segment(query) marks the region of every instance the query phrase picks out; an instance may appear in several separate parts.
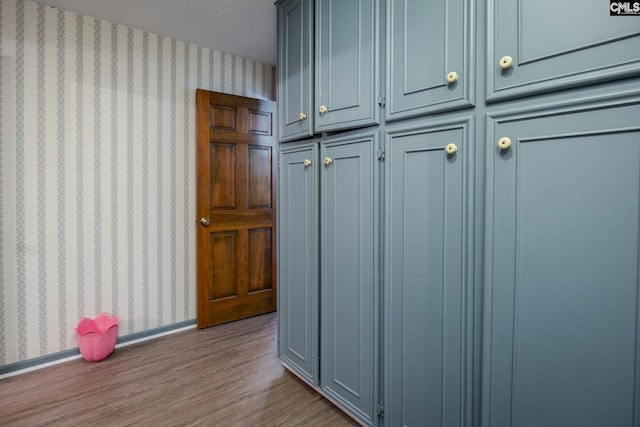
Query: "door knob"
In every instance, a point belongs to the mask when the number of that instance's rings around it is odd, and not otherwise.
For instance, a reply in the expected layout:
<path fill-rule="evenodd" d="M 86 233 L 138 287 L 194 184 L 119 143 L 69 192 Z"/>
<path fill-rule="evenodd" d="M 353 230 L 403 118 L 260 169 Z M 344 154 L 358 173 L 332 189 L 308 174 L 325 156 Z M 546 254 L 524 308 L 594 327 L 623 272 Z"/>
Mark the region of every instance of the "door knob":
<path fill-rule="evenodd" d="M 447 154 L 452 154 L 456 153 L 458 149 L 456 145 L 454 143 L 450 143 L 445 147 Z"/>
<path fill-rule="evenodd" d="M 505 69 L 507 69 L 511 67 L 513 62 L 512 58 L 509 56 L 504 56 L 500 59 L 499 64 L 500 68 Z"/>
<path fill-rule="evenodd" d="M 505 150 L 511 147 L 511 142 L 510 138 L 506 137 L 503 137 L 498 140 L 498 145 L 501 150 Z"/>
<path fill-rule="evenodd" d="M 204 226 L 209 226 L 211 223 L 210 219 L 207 217 L 202 217 L 200 220 L 201 224 Z"/>
<path fill-rule="evenodd" d="M 324 105 L 321 105 L 319 108 L 319 112 L 322 114 L 326 113 L 328 112 L 328 108 Z"/>
<path fill-rule="evenodd" d="M 305 120 L 307 117 L 306 113 L 302 112 L 299 115 L 299 120 Z"/>
<path fill-rule="evenodd" d="M 457 81 L 458 79 L 458 74 L 454 71 L 449 72 L 446 77 L 448 83 L 453 83 Z"/>
<path fill-rule="evenodd" d="M 311 160 L 307 159 L 304 159 L 303 163 L 305 167 L 307 167 L 311 165 L 312 164 Z"/>
<path fill-rule="evenodd" d="M 329 165 L 333 163 L 333 159 L 332 159 L 329 157 L 325 157 L 324 161 L 325 165 Z"/>

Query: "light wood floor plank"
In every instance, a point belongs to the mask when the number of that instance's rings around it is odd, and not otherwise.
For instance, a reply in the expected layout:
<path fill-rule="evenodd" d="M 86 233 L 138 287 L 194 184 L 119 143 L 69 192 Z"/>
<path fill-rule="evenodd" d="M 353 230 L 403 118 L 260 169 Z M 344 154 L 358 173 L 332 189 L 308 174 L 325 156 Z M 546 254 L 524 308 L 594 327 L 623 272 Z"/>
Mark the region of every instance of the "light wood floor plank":
<path fill-rule="evenodd" d="M 269 314 L 204 330 L 191 330 L 118 349 L 106 360 L 96 363 L 77 360 L 21 375 L 0 380 L 0 426 L 200 426 L 325 426 L 329 427 L 356 426 L 355 422 L 292 374 L 284 370 L 276 355 L 276 314 Z"/>

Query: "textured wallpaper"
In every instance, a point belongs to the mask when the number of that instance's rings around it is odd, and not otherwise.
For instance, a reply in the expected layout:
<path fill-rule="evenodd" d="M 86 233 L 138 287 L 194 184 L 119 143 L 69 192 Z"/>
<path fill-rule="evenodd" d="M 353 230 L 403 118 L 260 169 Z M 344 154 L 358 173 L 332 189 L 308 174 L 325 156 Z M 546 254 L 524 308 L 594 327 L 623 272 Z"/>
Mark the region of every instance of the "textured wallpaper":
<path fill-rule="evenodd" d="M 0 366 L 77 347 L 74 329 L 79 318 L 106 312 L 121 315 L 119 337 L 195 318 L 195 88 L 202 88 L 256 98 L 275 99 L 275 70 L 271 66 L 116 24 L 59 10 L 30 1 L 0 0 Z"/>

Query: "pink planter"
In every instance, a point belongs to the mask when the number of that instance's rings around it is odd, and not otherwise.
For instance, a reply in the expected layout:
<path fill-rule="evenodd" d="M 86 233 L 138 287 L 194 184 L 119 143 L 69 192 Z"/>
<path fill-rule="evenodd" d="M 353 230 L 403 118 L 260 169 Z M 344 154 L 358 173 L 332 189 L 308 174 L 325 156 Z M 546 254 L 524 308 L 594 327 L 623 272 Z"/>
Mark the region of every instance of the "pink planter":
<path fill-rule="evenodd" d="M 117 337 L 119 322 L 119 316 L 114 316 L 104 313 L 94 319 L 86 318 L 82 318 L 79 322 L 76 329 L 79 349 L 84 359 L 89 362 L 97 362 L 103 360 L 113 352 Z"/>

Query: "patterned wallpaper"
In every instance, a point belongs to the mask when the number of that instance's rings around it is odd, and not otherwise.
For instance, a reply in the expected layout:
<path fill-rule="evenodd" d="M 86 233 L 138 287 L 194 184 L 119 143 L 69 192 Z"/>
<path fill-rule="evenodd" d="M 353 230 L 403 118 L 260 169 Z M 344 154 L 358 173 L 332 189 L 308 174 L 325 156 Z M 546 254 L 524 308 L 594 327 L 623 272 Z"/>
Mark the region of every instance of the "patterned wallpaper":
<path fill-rule="evenodd" d="M 106 312 L 121 315 L 119 337 L 195 318 L 195 88 L 202 88 L 256 98 L 275 99 L 275 68 L 228 54 L 135 29 L 22 0 L 0 0 L 0 366 L 77 347 L 74 328 L 80 318 Z"/>

